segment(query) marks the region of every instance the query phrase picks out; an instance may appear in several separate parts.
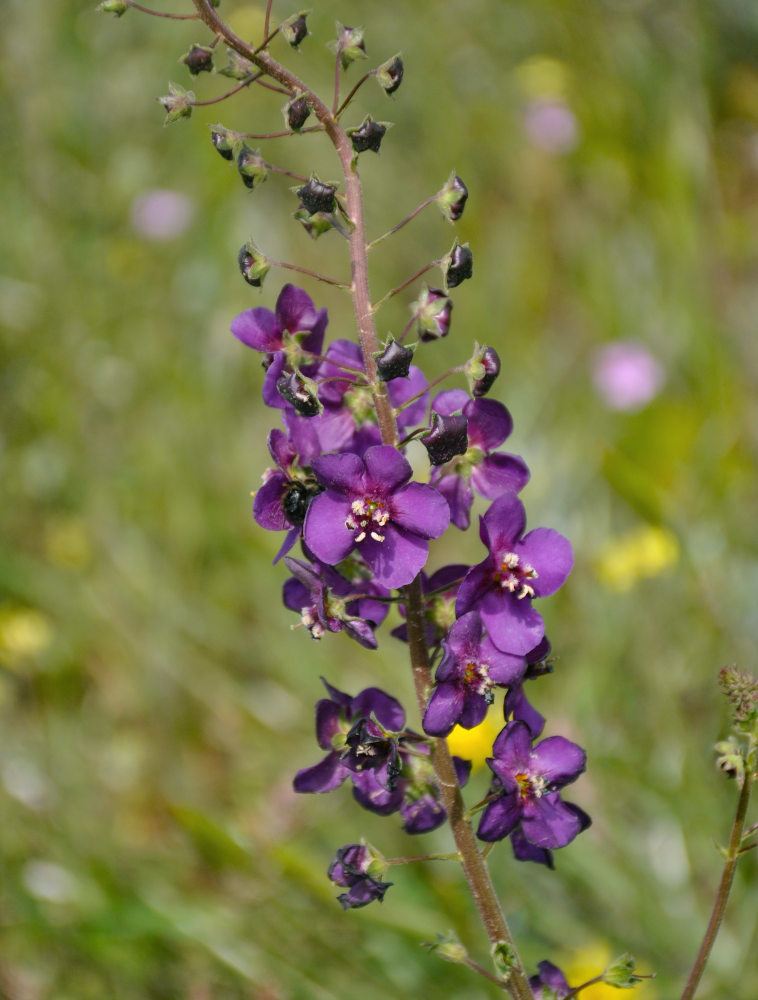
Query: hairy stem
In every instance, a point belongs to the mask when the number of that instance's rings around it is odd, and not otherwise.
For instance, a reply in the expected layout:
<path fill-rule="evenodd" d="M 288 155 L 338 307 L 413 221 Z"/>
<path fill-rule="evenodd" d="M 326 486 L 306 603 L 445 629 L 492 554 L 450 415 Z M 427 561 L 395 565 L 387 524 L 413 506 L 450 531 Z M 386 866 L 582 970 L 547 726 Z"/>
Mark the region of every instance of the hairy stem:
<path fill-rule="evenodd" d="M 742 787 L 731 832 L 727 856 L 718 890 L 709 922 L 702 942 L 680 1000 L 692 1000 L 708 960 L 723 918 L 740 854 L 740 850 L 751 789 L 752 779 L 751 774 L 746 774 Z"/>

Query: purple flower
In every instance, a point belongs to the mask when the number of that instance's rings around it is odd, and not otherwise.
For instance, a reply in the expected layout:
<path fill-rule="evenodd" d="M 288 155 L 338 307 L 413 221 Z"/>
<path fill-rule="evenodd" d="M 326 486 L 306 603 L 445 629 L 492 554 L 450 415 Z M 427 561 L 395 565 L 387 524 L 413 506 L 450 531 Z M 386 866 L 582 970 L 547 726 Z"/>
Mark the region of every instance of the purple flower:
<path fill-rule="evenodd" d="M 307 507 L 313 495 L 320 491 L 318 484 L 301 469 L 296 451 L 283 431 L 275 429 L 270 432 L 267 443 L 276 467 L 267 469 L 263 477 L 263 486 L 256 492 L 253 504 L 253 514 L 257 523 L 266 530 L 288 530 L 287 536 L 274 560 L 274 564 L 290 550 L 300 535 L 305 518 Z"/>
<path fill-rule="evenodd" d="M 232 321 L 231 332 L 245 345 L 267 354 L 285 351 L 291 364 L 296 364 L 303 352 L 320 353 L 328 320 L 326 309 L 317 310 L 305 291 L 288 283 L 283 288 L 277 300 L 275 313 L 264 307 L 254 307 L 243 312 Z"/>
<path fill-rule="evenodd" d="M 387 889 L 394 883 L 384 882 L 377 876 L 383 873 L 384 866 L 366 845 L 353 843 L 346 845 L 338 850 L 334 859 L 330 865 L 327 873 L 330 880 L 340 887 L 346 887 L 350 890 L 337 898 L 344 909 L 359 908 L 375 900 L 382 901 Z"/>
<path fill-rule="evenodd" d="M 525 514 L 523 506 L 516 495 L 508 493 L 494 501 L 480 522 L 480 538 L 490 551 L 485 560 L 470 570 L 460 587 L 456 604 L 458 618 L 470 610 L 478 609 L 490 637 L 499 650 L 517 654 L 526 654 L 536 646 L 544 636 L 544 621 L 531 605 L 532 598 L 551 595 L 563 584 L 573 564 L 573 555 L 569 541 L 552 529 L 538 528 L 524 536 Z M 317 497 L 311 504 L 310 511 L 321 498 Z"/>
<path fill-rule="evenodd" d="M 666 378 L 663 366 L 642 343 L 630 340 L 609 343 L 598 349 L 593 359 L 592 374 L 595 388 L 609 409 L 628 412 L 636 412 L 646 406 L 659 392 L 663 386 Z"/>
<path fill-rule="evenodd" d="M 510 722 L 501 732 L 493 745 L 494 758 L 488 758 L 488 763 L 500 785 L 501 794 L 484 809 L 477 833 L 478 838 L 487 841 L 497 841 L 511 834 L 519 825 L 524 838 L 534 847 L 548 850 L 565 846 L 584 828 L 582 811 L 563 802 L 557 790 L 576 780 L 586 767 L 586 754 L 580 747 L 560 736 L 549 737 L 532 748 L 532 735 L 525 722 Z"/>
<path fill-rule="evenodd" d="M 322 793 L 336 788 L 354 772 L 356 779 L 361 776 L 360 769 L 356 770 L 356 750 L 347 745 L 347 736 L 361 720 L 371 720 L 388 733 L 396 733 L 404 728 L 405 718 L 404 710 L 398 701 L 377 688 L 366 688 L 353 698 L 324 682 L 330 697 L 319 701 L 316 706 L 316 733 L 319 747 L 330 752 L 317 765 L 297 771 L 294 781 L 295 792 Z M 386 791 L 395 782 L 385 759 L 383 767 L 370 770 L 371 775 L 380 788 Z"/>
<path fill-rule="evenodd" d="M 445 417 L 460 411 L 467 421 L 468 445 L 464 453 L 433 472 L 430 480 L 448 501 L 452 522 L 463 531 L 469 526 L 474 491 L 487 499 L 494 500 L 506 492 L 519 493 L 529 480 L 529 469 L 520 457 L 502 452 L 494 452 L 509 436 L 513 427 L 512 419 L 506 407 L 493 399 L 470 399 L 465 390 L 450 390 L 438 394 L 433 403 L 432 410 Z"/>
<path fill-rule="evenodd" d="M 285 606 L 301 614 L 301 624 L 307 628 L 314 639 L 320 639 L 326 631 L 333 632 L 343 631 L 366 648 L 374 649 L 378 646 L 373 629 L 384 620 L 388 611 L 388 606 L 370 596 L 373 592 L 380 596 L 381 589 L 370 581 L 362 581 L 357 584 L 360 596 L 356 596 L 356 585 L 352 584 L 331 567 L 313 566 L 293 558 L 286 558 L 285 562 L 294 576 L 284 583 L 283 598 Z"/>
<path fill-rule="evenodd" d="M 477 612 L 470 612 L 462 617 L 454 624 L 443 643 L 444 656 L 436 671 L 436 684 L 426 708 L 423 720 L 423 729 L 431 736 L 448 736 L 456 723 L 469 730 L 482 722 L 494 697 L 493 689 L 496 684 L 506 686 L 519 682 L 527 665 L 524 657 L 501 652 L 496 649 L 489 638 L 482 638 L 482 622 Z"/>
<path fill-rule="evenodd" d="M 355 548 L 373 571 L 377 584 L 392 588 L 404 586 L 412 581 L 426 562 L 429 539 L 439 537 L 449 524 L 449 510 L 443 497 L 431 486 L 410 481 L 413 470 L 405 458 L 391 445 L 369 447 L 363 458 L 353 453 L 323 455 L 313 461 L 313 470 L 324 490 L 309 506 L 304 528 L 305 542 L 317 559 L 333 566 L 340 562 Z"/>
<path fill-rule="evenodd" d="M 529 984 L 536 1000 L 563 1000 L 572 991 L 563 972 L 556 966 L 547 960 L 543 960 L 537 965 L 539 973 L 529 978 Z"/>

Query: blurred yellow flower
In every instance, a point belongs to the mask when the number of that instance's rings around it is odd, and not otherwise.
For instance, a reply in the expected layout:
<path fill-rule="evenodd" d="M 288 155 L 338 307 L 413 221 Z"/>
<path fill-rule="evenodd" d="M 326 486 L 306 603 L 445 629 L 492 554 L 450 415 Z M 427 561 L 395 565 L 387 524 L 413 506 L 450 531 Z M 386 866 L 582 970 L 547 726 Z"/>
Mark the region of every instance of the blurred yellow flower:
<path fill-rule="evenodd" d="M 598 942 L 578 951 L 566 961 L 557 963 L 564 973 L 570 986 L 576 987 L 600 974 L 618 955 L 612 952 L 608 946 Z M 618 1000 L 622 996 L 627 996 L 632 1000 L 639 998 L 643 1000 L 655 1000 L 656 992 L 651 980 L 645 980 L 636 986 L 633 991 L 620 992 L 617 988 L 604 983 L 598 983 L 582 991 L 580 995 L 583 1000 Z M 642 973 L 648 971 L 643 969 Z"/>
<path fill-rule="evenodd" d="M 610 589 L 619 592 L 630 590 L 638 581 L 659 575 L 676 562 L 679 556 L 679 547 L 675 535 L 667 529 L 659 526 L 646 525 L 622 536 L 608 541 L 596 558 L 595 567 L 598 579 Z"/>
<path fill-rule="evenodd" d="M 536 55 L 518 64 L 515 70 L 516 79 L 523 92 L 530 98 L 561 98 L 566 96 L 569 80 L 569 69 L 563 62 L 548 56 Z"/>
<path fill-rule="evenodd" d="M 486 758 L 492 756 L 492 746 L 494 741 L 504 724 L 502 714 L 502 708 L 493 705 L 488 714 L 480 725 L 470 730 L 465 729 L 456 725 L 447 738 L 447 743 L 451 754 L 472 762 L 473 769 L 477 770 L 484 766 Z"/>
<path fill-rule="evenodd" d="M 53 638 L 53 627 L 48 617 L 37 609 L 27 608 L 5 608 L 0 610 L 0 662 L 11 667 L 44 651 L 50 646 Z"/>

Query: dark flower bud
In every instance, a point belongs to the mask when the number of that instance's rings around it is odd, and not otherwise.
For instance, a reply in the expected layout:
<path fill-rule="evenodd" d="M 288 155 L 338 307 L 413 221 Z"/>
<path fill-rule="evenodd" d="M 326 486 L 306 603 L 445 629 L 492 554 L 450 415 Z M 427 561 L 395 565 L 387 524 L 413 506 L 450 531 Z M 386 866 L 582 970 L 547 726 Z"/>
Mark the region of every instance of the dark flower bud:
<path fill-rule="evenodd" d="M 289 102 L 284 106 L 283 111 L 284 119 L 288 128 L 295 132 L 299 132 L 310 115 L 311 110 L 305 97 L 299 97 Z"/>
<path fill-rule="evenodd" d="M 380 85 L 388 95 L 393 94 L 399 87 L 402 82 L 404 73 L 404 63 L 399 53 L 377 68 L 376 73 L 376 78 Z"/>
<path fill-rule="evenodd" d="M 125 0 L 103 0 L 96 9 L 103 12 L 113 13 L 115 16 L 120 17 L 125 13 L 128 8 L 128 4 L 123 1 Z"/>
<path fill-rule="evenodd" d="M 298 482 L 292 482 L 288 487 L 282 499 L 282 508 L 285 515 L 292 524 L 299 527 L 303 525 L 308 505 L 310 498 L 307 487 L 302 483 Z"/>
<path fill-rule="evenodd" d="M 313 175 L 307 184 L 297 190 L 297 194 L 307 212 L 311 215 L 321 212 L 331 215 L 335 210 L 335 202 L 336 186 L 322 183 Z"/>
<path fill-rule="evenodd" d="M 381 881 L 387 867 L 385 859 L 376 851 L 364 843 L 346 845 L 338 850 L 328 870 L 328 877 L 336 885 L 348 888 L 348 892 L 338 897 L 343 909 L 360 908 L 375 900 L 382 900 L 387 890 L 393 883 Z"/>
<path fill-rule="evenodd" d="M 261 287 L 264 278 L 270 268 L 270 264 L 266 256 L 249 240 L 239 251 L 238 260 L 240 271 L 244 279 L 251 285 L 255 287 Z"/>
<path fill-rule="evenodd" d="M 379 153 L 382 140 L 387 130 L 387 125 L 375 122 L 369 115 L 359 127 L 346 129 L 351 141 L 355 152 L 360 153 L 369 150 Z"/>
<path fill-rule="evenodd" d="M 237 168 L 242 180 L 246 187 L 253 189 L 266 180 L 268 173 L 267 165 L 258 152 L 251 149 L 247 144 L 243 144 L 237 156 Z"/>
<path fill-rule="evenodd" d="M 407 377 L 414 352 L 411 348 L 404 346 L 391 338 L 383 351 L 375 356 L 378 376 L 381 381 L 388 382 L 401 377 Z"/>
<path fill-rule="evenodd" d="M 227 55 L 229 59 L 228 65 L 217 72 L 231 79 L 241 80 L 245 79 L 255 72 L 256 68 L 253 63 L 248 60 L 232 49 L 227 49 Z"/>
<path fill-rule="evenodd" d="M 224 159 L 231 161 L 234 157 L 234 150 L 235 144 L 238 140 L 237 133 L 225 128 L 222 124 L 218 124 L 209 126 L 211 130 L 211 140 L 214 147 Z"/>
<path fill-rule="evenodd" d="M 475 398 L 483 397 L 487 394 L 500 373 L 501 365 L 500 358 L 494 348 L 487 346 L 480 348 L 476 344 L 474 355 L 463 368 L 469 381 L 470 391 Z"/>
<path fill-rule="evenodd" d="M 426 342 L 444 337 L 449 332 L 453 302 L 441 289 L 426 287 L 411 308 L 416 320 L 416 329 L 422 341 Z"/>
<path fill-rule="evenodd" d="M 306 417 L 312 417 L 318 415 L 322 408 L 311 380 L 306 380 L 298 372 L 293 372 L 281 375 L 277 380 L 276 385 L 277 390 L 284 399 L 291 404 L 299 415 Z"/>
<path fill-rule="evenodd" d="M 339 56 L 341 64 L 343 70 L 347 69 L 352 62 L 360 58 L 367 58 L 364 37 L 364 29 L 344 26 L 337 22 L 338 38 L 336 44 L 336 51 Z"/>
<path fill-rule="evenodd" d="M 189 51 L 181 60 L 188 68 L 192 75 L 197 75 L 202 72 L 210 72 L 213 68 L 213 50 L 209 47 L 198 45 L 192 45 Z"/>
<path fill-rule="evenodd" d="M 461 216 L 468 197 L 468 189 L 462 180 L 453 172 L 445 185 L 436 198 L 443 215 L 451 222 L 457 221 Z"/>
<path fill-rule="evenodd" d="M 472 277 L 473 271 L 473 256 L 468 244 L 460 244 L 456 241 L 452 249 L 443 262 L 443 269 L 445 276 L 446 287 L 450 289 L 458 286 L 465 280 Z"/>
<path fill-rule="evenodd" d="M 468 448 L 467 418 L 461 415 L 455 416 L 446 416 L 434 413 L 432 430 L 426 435 L 420 438 L 421 442 L 426 448 L 432 465 L 443 465 L 450 461 L 454 456 L 465 454 Z"/>
<path fill-rule="evenodd" d="M 280 24 L 280 32 L 288 43 L 294 48 L 298 48 L 299 45 L 309 34 L 306 23 L 306 16 L 308 11 L 292 15 Z"/>
<path fill-rule="evenodd" d="M 195 100 L 195 95 L 192 91 L 188 91 L 180 85 L 169 81 L 169 94 L 157 99 L 162 105 L 167 113 L 164 122 L 164 127 L 182 118 L 192 116 L 192 104 Z"/>

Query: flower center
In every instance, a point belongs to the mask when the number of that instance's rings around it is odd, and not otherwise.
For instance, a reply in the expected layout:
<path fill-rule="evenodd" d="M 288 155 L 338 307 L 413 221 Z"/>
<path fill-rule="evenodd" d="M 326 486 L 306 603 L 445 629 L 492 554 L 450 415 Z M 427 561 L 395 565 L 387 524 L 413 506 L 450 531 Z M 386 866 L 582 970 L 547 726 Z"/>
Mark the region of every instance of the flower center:
<path fill-rule="evenodd" d="M 500 563 L 496 567 L 492 578 L 504 589 L 516 594 L 517 598 L 534 597 L 535 592 L 533 587 L 524 581 L 531 579 L 536 579 L 538 575 L 535 569 L 529 563 L 521 562 L 519 556 L 513 552 L 505 552 L 500 559 Z"/>
<path fill-rule="evenodd" d="M 362 542 L 368 533 L 374 541 L 381 542 L 385 540 L 385 536 L 376 530 L 377 527 L 383 527 L 390 518 L 390 514 L 381 501 L 365 497 L 354 500 L 351 505 L 351 513 L 344 523 L 348 529 L 356 532 L 354 542 Z"/>
<path fill-rule="evenodd" d="M 494 682 L 489 678 L 489 668 L 487 664 L 470 661 L 466 663 L 462 679 L 465 687 L 471 689 L 473 693 L 484 697 L 487 704 L 491 704 L 494 699 L 494 694 L 492 690 L 494 686 Z"/>
<path fill-rule="evenodd" d="M 524 772 L 520 772 L 513 775 L 519 787 L 519 793 L 522 799 L 535 798 L 539 799 L 548 789 L 546 779 L 540 775 L 530 775 Z"/>

